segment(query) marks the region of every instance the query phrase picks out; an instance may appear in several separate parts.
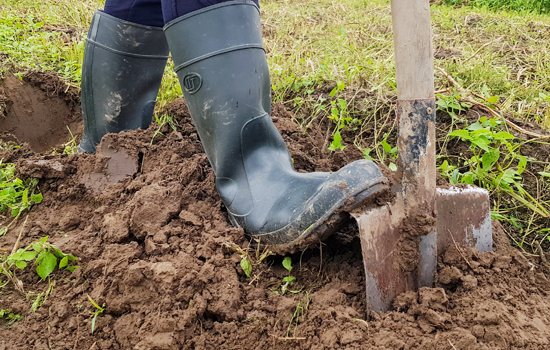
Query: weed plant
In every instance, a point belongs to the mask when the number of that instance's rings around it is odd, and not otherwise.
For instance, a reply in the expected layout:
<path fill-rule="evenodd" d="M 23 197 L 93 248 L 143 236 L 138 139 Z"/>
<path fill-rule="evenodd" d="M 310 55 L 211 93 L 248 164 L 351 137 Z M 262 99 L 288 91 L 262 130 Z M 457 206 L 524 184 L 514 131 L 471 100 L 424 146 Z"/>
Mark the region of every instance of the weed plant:
<path fill-rule="evenodd" d="M 498 120 L 482 117 L 480 120 L 462 129 L 455 130 L 449 133 L 449 137 L 457 137 L 466 142 L 470 143 L 470 150 L 473 155 L 469 158 L 460 158 L 457 166 L 451 165 L 445 159 L 439 167 L 443 177 L 448 179 L 451 184 L 466 183 L 488 189 L 497 199 L 493 208 L 493 217 L 500 219 L 505 218 L 500 212 L 500 198 L 502 194 L 507 194 L 537 214 L 547 218 L 549 214 L 545 206 L 525 190 L 521 182 L 523 173 L 527 167 L 528 159 L 519 152 L 522 143 L 508 131 L 499 131 L 504 123 Z M 459 161 L 463 161 L 462 168 Z"/>
<path fill-rule="evenodd" d="M 88 298 L 91 303 L 94 307 L 95 309 L 94 311 L 90 311 L 90 315 L 92 316 L 91 329 L 91 334 L 93 334 L 95 330 L 95 326 L 96 322 L 98 316 L 104 312 L 105 308 L 105 303 L 101 306 L 99 306 L 88 294 Z"/>
<path fill-rule="evenodd" d="M 309 308 L 310 300 L 309 296 L 311 292 L 305 292 L 305 294 L 299 301 L 292 316 L 288 328 L 287 326 L 287 331 L 286 335 L 287 339 L 296 339 L 296 333 L 299 323 L 303 321 Z M 292 327 L 294 328 L 292 333 L 292 337 L 290 336 Z"/>
<path fill-rule="evenodd" d="M 11 213 L 11 216 L 15 218 L 7 226 L 3 227 L 0 226 L 0 237 L 6 234 L 9 228 L 21 214 L 24 210 L 28 209 L 34 204 L 42 203 L 42 195 L 37 189 L 38 179 L 33 179 L 21 180 L 15 176 L 15 165 L 12 163 L 3 163 L 0 159 L 0 216 L 9 209 Z"/>
<path fill-rule="evenodd" d="M 46 291 L 40 293 L 30 292 L 29 291 L 28 296 L 31 296 L 36 295 L 31 305 L 31 311 L 36 312 L 41 305 L 45 302 L 46 302 L 51 293 L 52 293 L 55 286 L 55 281 L 50 280 Z"/>
<path fill-rule="evenodd" d="M 14 322 L 21 321 L 23 318 L 23 316 L 11 312 L 11 310 L 7 309 L 0 309 L 0 319 L 2 319 L 6 321 L 8 326 L 14 323 Z"/>
<path fill-rule="evenodd" d="M 165 114 L 164 114 L 160 116 L 156 113 L 155 112 L 154 116 L 156 123 L 159 125 L 152 138 L 150 142 L 150 145 L 152 145 L 154 140 L 157 135 L 164 135 L 161 131 L 162 128 L 166 125 L 168 125 L 173 131 L 177 131 L 176 126 L 178 125 L 176 121 L 174 121 L 172 116 Z"/>
<path fill-rule="evenodd" d="M 15 268 L 23 270 L 27 267 L 27 263 L 33 261 L 36 266 L 36 273 L 44 280 L 54 271 L 57 266 L 60 269 L 65 269 L 72 272 L 79 267 L 69 263 L 79 259 L 74 256 L 63 252 L 55 246 L 47 242 L 47 236 L 37 241 L 32 243 L 25 248 L 21 248 L 14 252 L 8 255 L 0 255 L 0 275 L 3 275 L 4 281 L 0 280 L 0 288 L 5 286 L 11 282 L 21 291 L 23 291 L 22 282 L 16 277 Z"/>

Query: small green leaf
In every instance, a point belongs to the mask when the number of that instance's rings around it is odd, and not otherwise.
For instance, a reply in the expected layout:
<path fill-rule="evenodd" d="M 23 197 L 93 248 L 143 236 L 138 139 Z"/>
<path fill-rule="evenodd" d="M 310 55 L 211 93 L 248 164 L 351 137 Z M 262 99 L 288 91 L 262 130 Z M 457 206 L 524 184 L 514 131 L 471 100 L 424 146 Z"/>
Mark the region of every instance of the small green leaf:
<path fill-rule="evenodd" d="M 394 172 L 398 171 L 397 170 L 397 168 L 396 164 L 395 164 L 392 162 L 390 162 L 388 166 L 390 169 L 391 170 Z"/>
<path fill-rule="evenodd" d="M 71 273 L 75 271 L 79 266 L 75 265 L 73 266 L 67 266 L 66 269 L 67 270 L 71 272 Z"/>
<path fill-rule="evenodd" d="M 37 241 L 42 242 L 46 242 L 49 237 L 50 236 L 46 236 L 44 237 Z"/>
<path fill-rule="evenodd" d="M 338 103 L 341 110 L 345 110 L 347 109 L 347 105 L 346 101 L 342 99 L 338 99 Z"/>
<path fill-rule="evenodd" d="M 362 152 L 365 159 L 370 160 L 372 161 L 373 159 L 370 155 L 370 154 L 372 150 L 371 148 L 367 148 L 362 151 L 364 152 Z"/>
<path fill-rule="evenodd" d="M 59 249 L 55 247 L 51 247 L 53 248 L 53 252 L 57 257 L 61 258 L 65 257 L 65 254 Z"/>
<path fill-rule="evenodd" d="M 12 261 L 18 260 L 22 260 L 21 253 L 21 252 L 19 249 L 18 251 L 10 256 L 9 255 L 9 260 L 14 260 Z"/>
<path fill-rule="evenodd" d="M 22 198 L 22 202 L 25 204 L 29 203 L 28 202 L 28 195 L 29 189 L 27 188 L 23 191 Z"/>
<path fill-rule="evenodd" d="M 40 194 L 35 194 L 31 195 L 31 201 L 37 203 L 37 204 L 41 203 L 43 199 L 43 195 L 39 193 Z"/>
<path fill-rule="evenodd" d="M 538 174 L 544 177 L 550 177 L 550 173 L 548 172 L 538 172 Z"/>
<path fill-rule="evenodd" d="M 485 171 L 486 171 L 490 170 L 499 158 L 500 154 L 499 150 L 497 149 L 491 149 L 490 151 L 483 154 L 482 159 L 482 166 Z"/>
<path fill-rule="evenodd" d="M 485 135 L 480 135 L 476 137 L 471 139 L 470 142 L 471 140 L 472 145 L 476 146 L 482 149 L 487 152 L 489 151 L 489 148 L 490 142 Z"/>
<path fill-rule="evenodd" d="M 459 110 L 459 111 L 462 110 L 460 103 L 459 103 L 455 100 L 448 102 L 448 107 L 451 107 L 452 109 Z"/>
<path fill-rule="evenodd" d="M 470 135 L 468 131 L 466 130 L 456 130 L 450 133 L 449 132 L 449 136 L 453 136 L 460 137 L 464 139 L 470 139 Z"/>
<path fill-rule="evenodd" d="M 42 248 L 40 244 L 38 243 L 32 243 L 31 245 L 33 249 L 37 252 L 40 252 Z"/>
<path fill-rule="evenodd" d="M 479 122 L 477 122 L 467 127 L 467 130 L 474 131 L 475 131 L 479 130 L 484 129 Z"/>
<path fill-rule="evenodd" d="M 388 144 L 385 138 L 381 143 L 381 144 L 383 148 L 386 153 L 390 153 L 392 148 L 391 145 Z"/>
<path fill-rule="evenodd" d="M 18 268 L 22 270 L 27 266 L 27 263 L 23 261 L 16 261 L 16 263 L 15 263 Z"/>
<path fill-rule="evenodd" d="M 468 171 L 469 172 L 464 173 L 461 179 L 461 182 L 473 185 L 474 183 L 474 175 L 473 173 Z"/>
<path fill-rule="evenodd" d="M 342 150 L 346 147 L 341 144 L 342 139 L 341 135 L 339 131 L 336 131 L 334 135 L 333 140 L 331 144 L 328 149 L 331 151 L 338 149 Z"/>
<path fill-rule="evenodd" d="M 96 314 L 95 314 L 92 320 L 91 327 L 91 331 L 92 335 L 94 333 L 96 320 L 98 315 Z"/>
<path fill-rule="evenodd" d="M 54 270 L 56 266 L 57 262 L 57 258 L 52 254 L 48 252 L 44 252 L 40 254 L 41 259 L 39 264 L 37 267 L 37 272 L 42 279 L 45 280 L 47 276 L 51 274 Z"/>
<path fill-rule="evenodd" d="M 495 140 L 500 140 L 515 139 L 515 136 L 507 132 L 499 132 L 495 134 L 494 135 Z"/>
<path fill-rule="evenodd" d="M 446 108 L 447 108 L 448 104 L 446 100 L 442 99 L 438 99 L 437 101 L 436 99 L 436 103 L 439 107 Z"/>
<path fill-rule="evenodd" d="M 296 277 L 292 276 L 288 276 L 284 278 L 283 277 L 283 282 L 292 282 L 296 280 Z"/>
<path fill-rule="evenodd" d="M 240 262 L 240 265 L 247 277 L 250 277 L 252 271 L 252 267 L 250 263 L 246 257 L 243 257 Z"/>
<path fill-rule="evenodd" d="M 520 158 L 518 165 L 518 172 L 521 176 L 521 173 L 525 170 L 527 163 L 527 158 L 525 156 L 521 155 Z"/>
<path fill-rule="evenodd" d="M 454 169 L 452 172 L 451 178 L 450 181 L 451 184 L 458 184 L 459 182 L 459 178 L 458 180 L 459 174 L 459 169 Z"/>
<path fill-rule="evenodd" d="M 21 259 L 22 259 L 26 261 L 31 261 L 35 258 L 38 253 L 35 251 L 29 251 L 21 253 Z"/>
<path fill-rule="evenodd" d="M 492 96 L 490 97 L 489 97 L 487 101 L 490 103 L 495 104 L 493 103 L 498 103 L 499 97 L 497 96 Z"/>
<path fill-rule="evenodd" d="M 65 258 L 62 258 L 59 264 L 59 267 L 60 269 L 66 267 L 68 263 L 68 257 L 63 257 Z"/>
<path fill-rule="evenodd" d="M 282 264 L 284 268 L 291 272 L 292 268 L 292 261 L 290 257 L 285 257 L 283 260 Z"/>

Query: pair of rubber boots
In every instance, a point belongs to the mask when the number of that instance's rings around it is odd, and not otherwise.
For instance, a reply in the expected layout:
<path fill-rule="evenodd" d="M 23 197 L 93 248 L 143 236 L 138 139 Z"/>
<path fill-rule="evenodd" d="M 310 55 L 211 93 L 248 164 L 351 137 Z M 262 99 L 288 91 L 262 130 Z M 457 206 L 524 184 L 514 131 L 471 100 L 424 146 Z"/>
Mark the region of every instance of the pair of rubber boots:
<path fill-rule="evenodd" d="M 126 22 L 97 10 L 92 22 L 86 45 L 82 82 L 82 104 L 85 126 L 83 138 L 79 148 L 81 152 L 94 153 L 103 135 L 131 129 L 147 128 L 150 124 L 156 99 L 169 52 L 171 53 L 186 102 L 204 148 L 216 177 L 216 187 L 228 211 L 231 223 L 244 229 L 246 233 L 278 252 L 294 251 L 327 236 L 349 217 L 346 212 L 387 189 L 387 180 L 373 162 L 366 160 L 355 161 L 334 173 L 299 173 L 294 170 L 287 147 L 270 118 L 271 88 L 268 67 L 262 42 L 259 9 L 251 2 L 232 1 L 219 4 L 188 14 L 169 23 L 163 29 Z"/>

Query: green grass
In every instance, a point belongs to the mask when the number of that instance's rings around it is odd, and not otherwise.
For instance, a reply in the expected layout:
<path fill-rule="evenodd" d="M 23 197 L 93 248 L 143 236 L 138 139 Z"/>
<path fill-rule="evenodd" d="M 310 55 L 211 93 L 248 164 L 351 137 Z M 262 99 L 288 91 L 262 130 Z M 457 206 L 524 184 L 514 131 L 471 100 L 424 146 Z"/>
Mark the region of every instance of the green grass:
<path fill-rule="evenodd" d="M 477 6 L 483 6 L 492 9 L 504 9 L 521 12 L 548 13 L 550 13 L 550 2 L 547 0 L 475 0 L 471 1 L 472 5 Z M 462 0 L 444 0 L 449 4 L 461 4 Z"/>
<path fill-rule="evenodd" d="M 352 92 L 360 90 L 368 94 L 368 98 L 360 101 L 361 108 L 367 115 L 396 98 L 390 8 L 387 1 L 372 1 L 349 0 L 343 3 L 319 0 L 305 3 L 274 1 L 269 1 L 263 4 L 264 33 L 276 99 L 299 107 L 305 103 L 314 104 L 318 96 L 311 91 L 317 86 L 343 81 Z M 539 93 L 548 93 L 550 89 L 550 66 L 544 57 L 548 57 L 549 39 L 544 30 L 550 27 L 550 17 L 531 14 L 511 14 L 480 9 L 440 5 L 431 7 L 437 65 L 449 72 L 463 87 L 476 91 L 488 90 L 493 95 L 506 99 L 504 106 L 506 111 L 523 118 L 543 121 L 540 113 L 533 113 L 540 104 Z M 445 89 L 448 85 L 447 80 L 436 71 L 436 90 Z M 483 49 L 473 57 L 473 53 L 485 45 Z M 549 107 L 546 100 L 541 107 Z M 451 49 L 453 53 L 443 57 Z"/>
<path fill-rule="evenodd" d="M 62 32 L 56 31 L 50 26 L 45 25 L 44 20 L 39 19 L 34 15 L 21 16 L 15 13 L 5 11 L 0 14 L 0 48 L 7 57 L 4 64 L 14 64 L 22 67 L 56 71 L 63 77 L 76 83 L 80 82 L 84 42 L 67 36 Z"/>
<path fill-rule="evenodd" d="M 330 101 L 320 100 L 316 88 L 342 82 L 346 87 L 346 99 L 352 102 L 349 111 L 352 118 L 360 111 L 361 120 L 370 122 L 377 113 L 388 111 L 395 96 L 395 74 L 389 1 L 371 0 L 349 0 L 337 3 L 326 0 L 315 0 L 306 2 L 271 0 L 262 2 L 264 40 L 271 72 L 275 99 L 298 111 L 304 110 L 303 124 L 309 124 L 313 118 L 330 114 Z M 435 50 L 438 58 L 436 62 L 466 88 L 476 91 L 487 90 L 493 95 L 504 98 L 503 111 L 550 126 L 546 111 L 549 101 L 540 98 L 540 92 L 550 96 L 550 65 L 544 60 L 548 55 L 549 39 L 545 32 L 550 26 L 550 17 L 527 13 L 495 12 L 487 8 L 454 7 L 445 5 L 433 5 L 432 12 Z M 32 67 L 56 71 L 75 84 L 79 85 L 85 34 L 94 9 L 102 5 L 96 1 L 61 1 L 59 6 L 48 6 L 36 1 L 0 0 L 0 46 L 10 62 L 24 69 Z M 159 96 L 159 108 L 181 94 L 181 90 L 169 62 Z M 447 80 L 436 72 L 436 90 L 447 87 Z M 68 37 L 62 30 L 74 26 L 78 35 Z M 368 98 L 358 98 L 357 90 L 363 92 Z"/>
<path fill-rule="evenodd" d="M 503 168 L 496 160 L 489 168 L 479 167 L 486 150 L 476 156 L 472 154 L 451 154 L 449 142 L 465 142 L 466 150 L 474 146 L 470 140 L 448 135 L 456 129 L 469 130 L 475 122 L 467 122 L 463 117 L 473 106 L 472 101 L 493 107 L 496 113 L 534 123 L 545 129 L 550 129 L 550 16 L 546 15 L 549 2 L 538 0 L 478 0 L 466 2 L 451 0 L 431 5 L 435 65 L 449 74 L 461 88 L 452 85 L 438 69 L 434 71 L 439 109 L 454 115 L 452 125 L 440 131 L 438 167 L 446 162 L 450 173 L 458 168 L 457 180 L 468 182 L 472 177 L 467 172 L 483 175 L 471 181 L 491 189 L 495 216 L 509 224 L 509 231 L 520 246 L 525 247 L 536 241 L 549 242 L 545 229 L 550 223 L 543 213 L 550 210 L 548 194 L 550 166 L 547 159 L 536 159 L 525 153 L 527 164 L 509 189 L 530 201 L 529 206 L 504 190 L 498 181 L 504 168 L 519 172 L 521 151 L 532 144 L 547 147 L 543 140 L 534 140 L 530 137 L 512 139 L 506 144 L 492 145 L 489 154 L 494 156 L 497 148 L 500 155 L 514 161 Z M 270 67 L 274 99 L 293 111 L 295 121 L 304 127 L 330 126 L 334 141 L 330 146 L 334 153 L 345 147 L 359 147 L 367 157 L 393 164 L 397 161 L 395 113 L 396 92 L 390 4 L 389 0 L 348 0 L 337 2 L 330 0 L 261 0 L 264 42 Z M 5 67 L 14 66 L 19 70 L 36 68 L 56 71 L 73 84 L 79 84 L 85 34 L 94 10 L 101 7 L 101 1 L 58 0 L 55 5 L 34 0 L 0 0 L 0 50 L 9 55 Z M 169 60 L 158 99 L 157 111 L 182 93 Z M 510 131 L 506 125 L 499 124 L 489 131 L 493 134 Z M 525 186 L 533 200 L 523 193 L 519 186 Z M 479 112 L 479 118 L 490 115 L 485 110 Z M 534 210 L 540 205 L 544 210 Z M 73 34 L 66 34 L 73 27 Z"/>
<path fill-rule="evenodd" d="M 4 13 L 2 17 L 7 13 L 13 12 L 22 17 L 34 16 L 38 16 L 49 24 L 64 27 L 69 26 L 83 29 L 87 27 L 91 21 L 95 9 L 102 8 L 105 0 L 66 0 L 51 2 L 53 1 L 25 0 L 0 0 L 0 8 Z"/>

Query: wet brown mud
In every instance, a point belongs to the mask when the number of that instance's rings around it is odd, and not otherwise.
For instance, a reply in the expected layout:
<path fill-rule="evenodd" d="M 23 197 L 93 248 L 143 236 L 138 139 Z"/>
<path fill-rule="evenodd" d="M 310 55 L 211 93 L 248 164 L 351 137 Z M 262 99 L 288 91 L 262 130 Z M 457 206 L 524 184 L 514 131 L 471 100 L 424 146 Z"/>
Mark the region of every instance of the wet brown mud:
<path fill-rule="evenodd" d="M 51 241 L 64 251 L 78 256 L 80 268 L 73 272 L 55 271 L 51 278 L 57 282 L 48 300 L 35 312 L 30 311 L 32 299 L 7 286 L 0 293 L 0 309 L 9 309 L 26 317 L 10 326 L 0 319 L 0 349 L 409 349 L 543 349 L 550 346 L 550 299 L 546 268 L 535 261 L 529 261 L 510 246 L 498 223 L 494 230 L 495 252 L 487 253 L 449 249 L 438 263 L 437 287 L 403 294 L 396 300 L 393 311 L 369 315 L 366 303 L 364 271 L 356 225 L 351 223 L 323 243 L 304 252 L 292 255 L 293 268 L 290 273 L 282 267 L 282 256 L 272 256 L 255 265 L 256 251 L 249 252 L 253 266 L 250 278 L 243 272 L 235 245 L 245 250 L 249 245 L 241 230 L 231 226 L 214 184 L 214 177 L 183 101 L 179 98 L 165 108 L 177 123 L 176 132 L 165 126 L 151 143 L 157 126 L 108 136 L 109 149 L 128 155 L 137 162 L 134 167 L 124 168 L 130 173 L 114 183 L 103 182 L 97 190 L 85 178 L 91 174 L 106 176 L 111 155 L 44 156 L 25 146 L 16 150 L 0 149 L 0 157 L 17 163 L 20 177 L 39 177 L 44 200 L 30 211 L 26 228 L 19 223 L 0 239 L 0 249 L 10 250 L 23 228 L 22 246 L 49 234 Z M 320 130 L 301 131 L 281 104 L 273 107 L 273 119 L 288 145 L 297 171 L 333 171 L 363 155 L 353 147 L 334 153 L 325 151 L 326 133 Z M 26 291 L 44 292 L 48 286 L 30 268 L 18 273 Z M 100 304 L 106 303 L 105 312 L 98 317 L 95 332 L 91 334 L 91 305 L 87 295 Z M 283 295 L 283 278 L 290 274 L 296 278 Z"/>
<path fill-rule="evenodd" d="M 6 73 L 4 78 L 0 85 L 0 139 L 21 143 L 26 142 L 34 152 L 46 152 L 55 147 L 61 148 L 62 144 L 71 139 L 69 129 L 74 133 L 81 133 L 82 124 L 76 96 L 73 88 L 65 83 L 53 73 L 35 72 L 30 72 L 20 78 L 10 73 Z"/>

